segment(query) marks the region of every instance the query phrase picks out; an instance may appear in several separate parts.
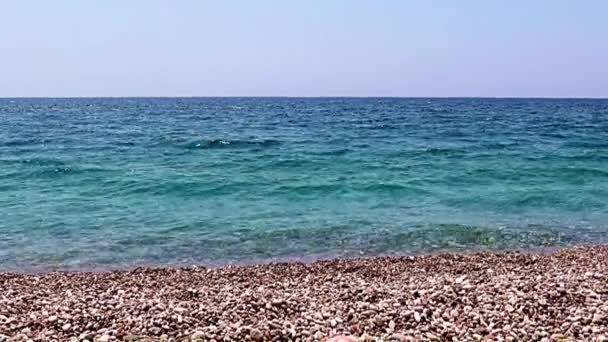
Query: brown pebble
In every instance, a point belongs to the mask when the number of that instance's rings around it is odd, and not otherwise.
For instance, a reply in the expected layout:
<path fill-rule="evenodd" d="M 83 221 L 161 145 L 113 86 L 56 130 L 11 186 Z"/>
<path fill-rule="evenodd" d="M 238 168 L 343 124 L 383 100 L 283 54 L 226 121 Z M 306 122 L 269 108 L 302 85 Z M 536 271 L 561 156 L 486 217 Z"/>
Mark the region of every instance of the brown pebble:
<path fill-rule="evenodd" d="M 259 330 L 255 328 L 253 329 L 251 329 L 250 334 L 251 339 L 254 341 L 258 342 L 263 341 L 264 335 L 263 337 L 263 333 Z"/>
<path fill-rule="evenodd" d="M 564 249 L 541 254 L 527 253 L 475 253 L 466 255 L 448 254 L 421 256 L 414 258 L 390 257 L 327 260 L 311 263 L 290 263 L 212 268 L 141 268 L 125 271 L 93 273 L 63 272 L 30 275 L 0 272 L 0 335 L 26 339 L 66 341 L 78 339 L 91 341 L 130 340 L 176 341 L 189 338 L 194 341 L 265 341 L 278 340 L 323 341 L 352 334 L 355 339 L 374 341 L 456 340 L 461 341 L 490 339 L 510 341 L 553 340 L 597 340 L 608 335 L 608 281 L 608 245 Z"/>
<path fill-rule="evenodd" d="M 352 338 L 353 337 L 341 336 L 336 336 L 327 340 L 326 342 L 356 342 L 356 339 Z"/>

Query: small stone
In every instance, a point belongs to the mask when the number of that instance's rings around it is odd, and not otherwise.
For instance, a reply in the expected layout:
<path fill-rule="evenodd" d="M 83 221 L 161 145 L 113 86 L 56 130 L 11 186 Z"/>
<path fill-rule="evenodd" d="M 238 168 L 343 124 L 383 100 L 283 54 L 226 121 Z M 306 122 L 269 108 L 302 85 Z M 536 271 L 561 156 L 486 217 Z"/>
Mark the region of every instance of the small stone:
<path fill-rule="evenodd" d="M 97 338 L 96 341 L 99 342 L 109 342 L 111 338 L 110 337 L 109 335 L 102 335 L 102 336 Z"/>
<path fill-rule="evenodd" d="M 147 330 L 151 333 L 151 334 L 156 336 L 161 335 L 162 329 L 159 327 L 152 327 Z"/>
<path fill-rule="evenodd" d="M 58 316 L 54 315 L 53 315 L 49 317 L 48 317 L 47 321 L 51 323 L 52 323 L 58 320 Z"/>
<path fill-rule="evenodd" d="M 273 321 L 269 321 L 268 324 L 271 329 L 279 330 L 282 329 L 282 326 L 279 324 Z"/>
<path fill-rule="evenodd" d="M 376 311 L 374 310 L 367 310 L 361 313 L 361 315 L 365 317 L 369 317 L 375 315 L 376 313 Z"/>
<path fill-rule="evenodd" d="M 466 278 L 466 275 L 462 275 L 464 276 L 461 276 L 455 279 L 455 283 L 459 284 L 464 282 Z"/>
<path fill-rule="evenodd" d="M 71 324 L 69 323 L 67 323 L 62 326 L 62 330 L 65 332 L 69 331 L 71 328 Z"/>
<path fill-rule="evenodd" d="M 412 338 L 402 334 L 398 333 L 391 335 L 391 340 L 399 342 L 408 342 L 412 340 Z"/>
<path fill-rule="evenodd" d="M 251 339 L 257 342 L 263 341 L 263 333 L 259 330 L 255 328 L 253 329 L 251 329 L 250 334 Z"/>
<path fill-rule="evenodd" d="M 327 340 L 327 342 L 355 342 L 356 340 L 354 338 L 345 336 L 336 336 Z"/>
<path fill-rule="evenodd" d="M 331 327 L 335 327 L 337 325 L 337 321 L 335 319 L 331 319 L 330 321 L 330 325 Z"/>
<path fill-rule="evenodd" d="M 433 334 L 429 332 L 426 335 L 428 339 L 432 341 L 436 341 L 440 339 L 439 338 Z"/>
<path fill-rule="evenodd" d="M 200 339 L 204 339 L 205 337 L 205 333 L 201 331 L 196 331 L 191 335 L 191 339 L 196 340 Z"/>
<path fill-rule="evenodd" d="M 82 340 L 93 340 L 94 338 L 95 337 L 91 334 L 87 333 L 82 333 L 81 335 L 80 333 L 79 339 Z"/>

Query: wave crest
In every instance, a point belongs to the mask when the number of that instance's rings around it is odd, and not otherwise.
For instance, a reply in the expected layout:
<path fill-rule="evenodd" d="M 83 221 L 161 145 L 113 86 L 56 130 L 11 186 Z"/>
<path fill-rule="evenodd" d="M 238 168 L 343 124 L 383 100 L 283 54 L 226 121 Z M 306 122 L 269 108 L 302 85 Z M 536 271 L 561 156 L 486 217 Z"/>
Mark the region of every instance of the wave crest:
<path fill-rule="evenodd" d="M 281 143 L 277 140 L 270 139 L 258 140 L 239 140 L 217 139 L 210 139 L 186 141 L 182 139 L 173 139 L 168 142 L 175 147 L 191 150 L 202 149 L 228 149 L 251 148 L 266 148 L 278 145 Z"/>

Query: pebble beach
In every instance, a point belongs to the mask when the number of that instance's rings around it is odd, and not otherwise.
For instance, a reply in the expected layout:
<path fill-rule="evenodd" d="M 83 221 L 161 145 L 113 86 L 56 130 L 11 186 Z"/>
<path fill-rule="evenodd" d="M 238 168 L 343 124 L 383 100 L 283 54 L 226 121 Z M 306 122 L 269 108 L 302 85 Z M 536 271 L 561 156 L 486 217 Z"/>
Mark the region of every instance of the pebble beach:
<path fill-rule="evenodd" d="M 0 341 L 326 341 L 330 339 L 349 341 L 605 341 L 608 336 L 608 245 L 569 248 L 547 252 L 513 252 L 365 258 L 328 260 L 309 263 L 280 263 L 250 266 L 166 268 L 137 268 L 133 270 L 95 273 L 77 272 L 54 272 L 43 274 L 0 273 Z"/>

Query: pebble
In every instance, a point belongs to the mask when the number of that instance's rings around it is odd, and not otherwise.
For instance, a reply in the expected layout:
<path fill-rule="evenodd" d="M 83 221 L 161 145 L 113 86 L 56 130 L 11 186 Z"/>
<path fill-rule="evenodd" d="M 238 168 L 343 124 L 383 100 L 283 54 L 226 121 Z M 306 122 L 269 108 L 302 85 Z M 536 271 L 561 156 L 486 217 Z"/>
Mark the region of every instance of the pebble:
<path fill-rule="evenodd" d="M 411 340 L 408 336 L 398 333 L 391 335 L 391 340 L 397 341 L 400 342 L 404 342 L 411 341 Z"/>
<path fill-rule="evenodd" d="M 151 327 L 150 329 L 149 327 L 149 332 L 154 336 L 156 336 L 161 335 L 162 329 L 159 327 Z"/>
<path fill-rule="evenodd" d="M 259 330 L 255 328 L 251 330 L 250 335 L 251 339 L 254 341 L 259 342 L 263 341 L 263 333 Z"/>
<path fill-rule="evenodd" d="M 444 254 L 412 258 L 390 257 L 322 261 L 308 264 L 292 263 L 214 268 L 139 268 L 128 271 L 100 273 L 56 273 L 35 275 L 0 273 L 0 336 L 0 342 L 6 342 L 9 336 L 27 340 L 29 336 L 42 340 L 73 341 L 150 340 L 175 341 L 185 339 L 211 341 L 270 341 L 291 340 L 310 341 L 342 338 L 346 341 L 397 341 L 440 340 L 462 341 L 475 340 L 514 341 L 576 339 L 602 341 L 608 334 L 608 285 L 603 275 L 608 274 L 608 245 L 576 247 L 544 254 L 506 253 L 481 253 L 466 255 Z M 24 298 L 35 304 L 24 306 Z"/>
<path fill-rule="evenodd" d="M 348 336 L 335 336 L 326 341 L 327 342 L 356 342 L 356 339 Z"/>

